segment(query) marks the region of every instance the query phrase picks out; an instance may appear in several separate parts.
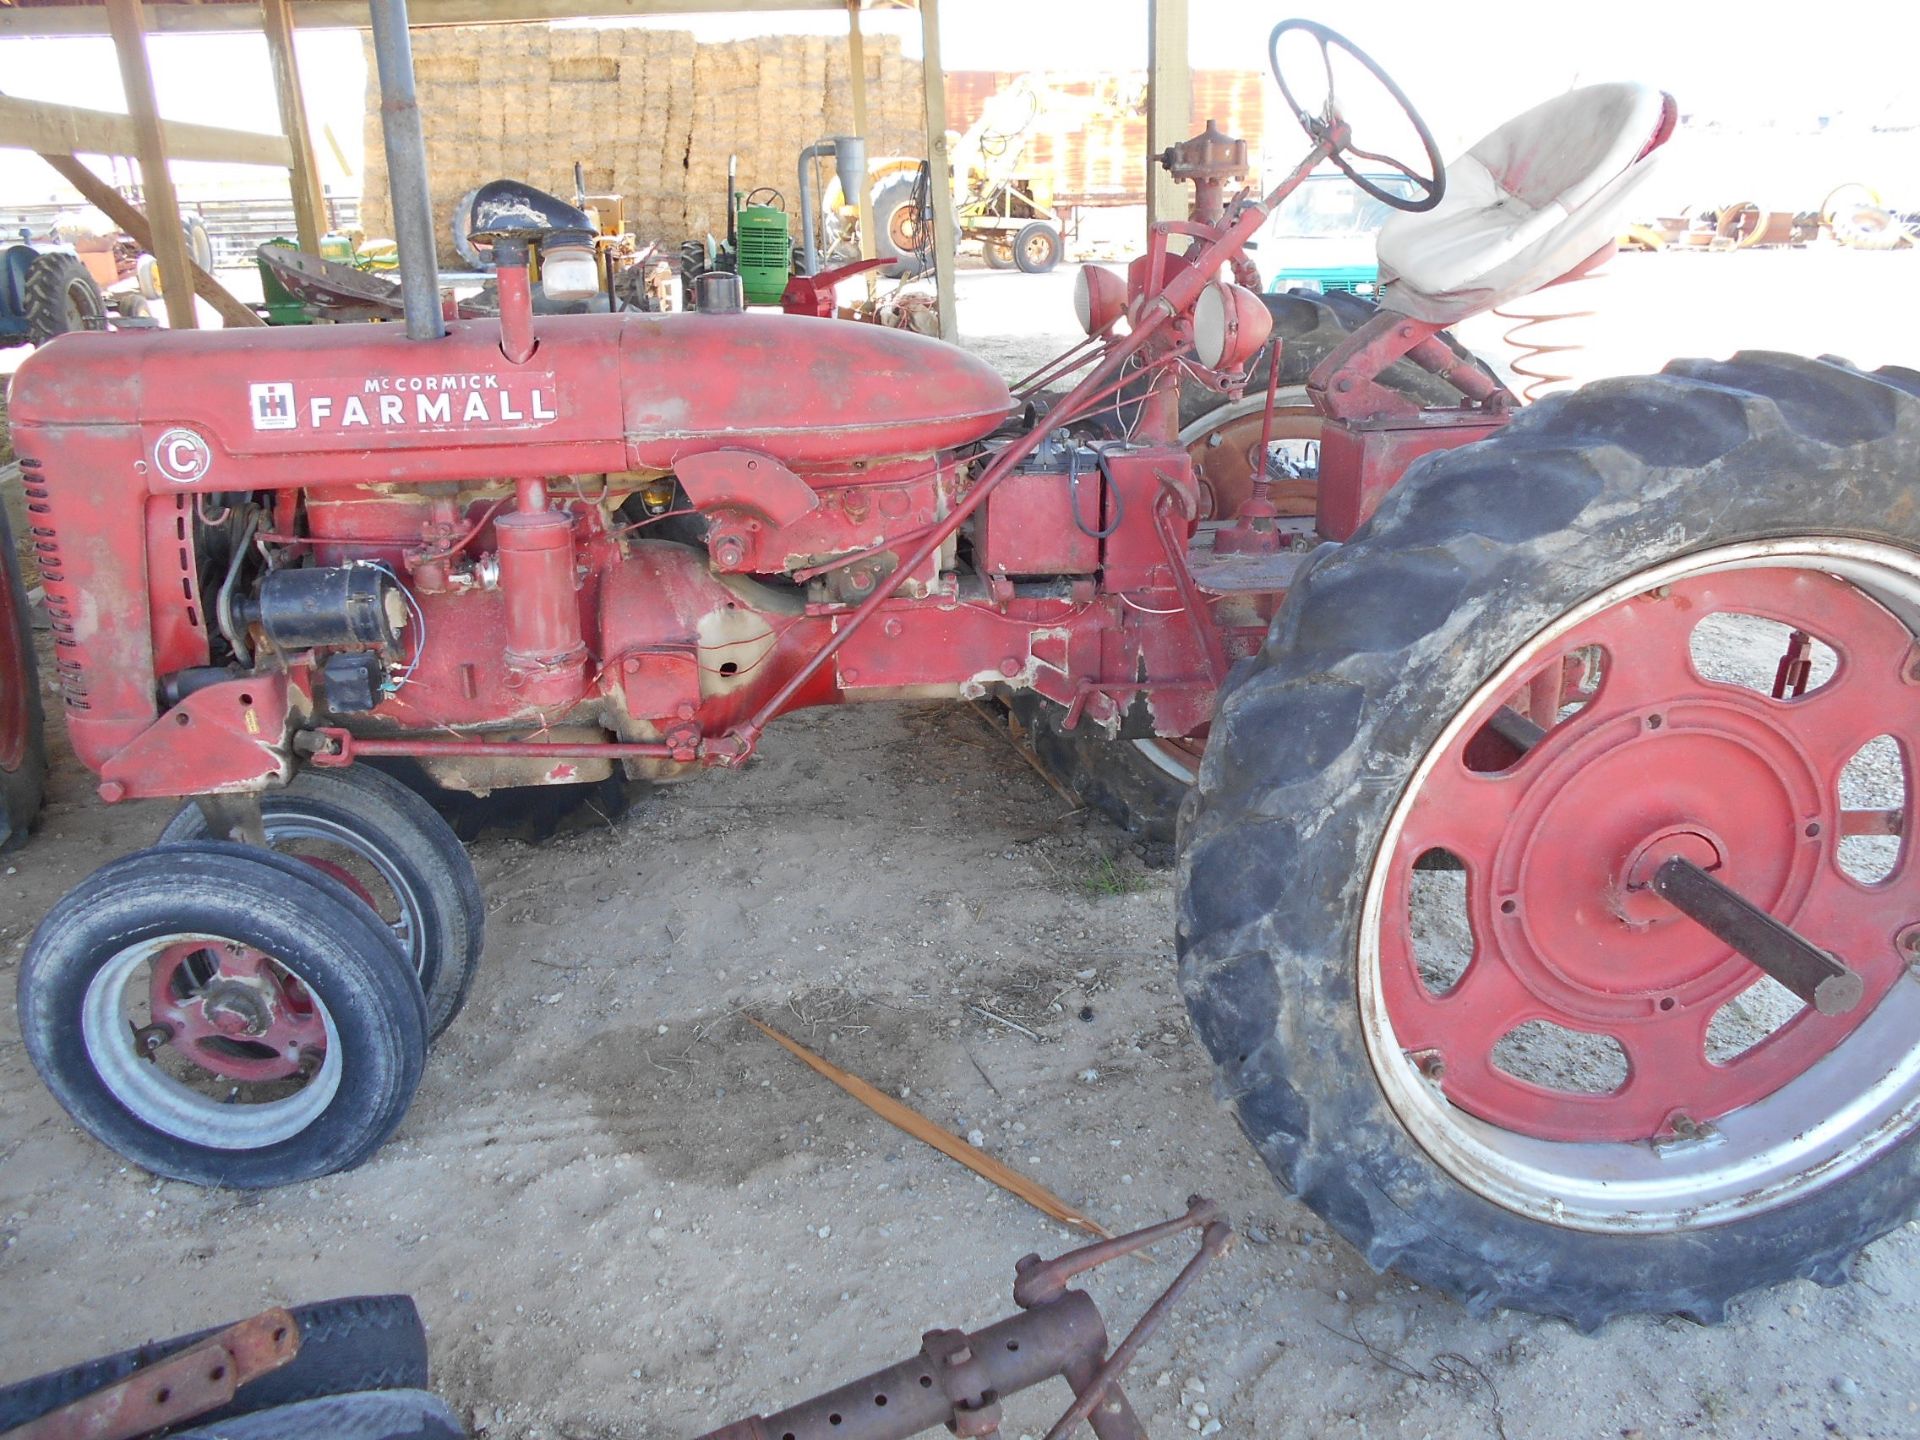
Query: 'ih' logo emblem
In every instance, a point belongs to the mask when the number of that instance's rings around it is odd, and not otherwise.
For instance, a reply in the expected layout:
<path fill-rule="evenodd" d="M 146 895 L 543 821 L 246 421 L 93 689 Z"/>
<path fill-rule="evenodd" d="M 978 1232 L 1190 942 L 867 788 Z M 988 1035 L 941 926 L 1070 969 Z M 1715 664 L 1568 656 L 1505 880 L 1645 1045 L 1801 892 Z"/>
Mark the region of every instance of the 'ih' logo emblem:
<path fill-rule="evenodd" d="M 296 424 L 294 389 L 292 383 L 276 382 L 251 384 L 250 391 L 252 421 L 254 430 L 281 430 L 294 428 Z"/>

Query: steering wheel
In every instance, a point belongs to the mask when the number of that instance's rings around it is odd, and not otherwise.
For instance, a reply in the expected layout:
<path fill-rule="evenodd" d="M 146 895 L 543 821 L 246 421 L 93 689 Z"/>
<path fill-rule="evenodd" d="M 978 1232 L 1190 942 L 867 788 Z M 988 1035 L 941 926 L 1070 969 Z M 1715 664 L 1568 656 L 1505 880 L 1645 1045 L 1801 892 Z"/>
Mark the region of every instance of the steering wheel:
<path fill-rule="evenodd" d="M 1393 208 L 1410 212 L 1427 212 L 1439 204 L 1445 192 L 1445 168 L 1431 133 L 1400 88 L 1373 59 L 1331 28 L 1303 19 L 1288 19 L 1273 28 L 1269 43 L 1271 67 L 1284 99 L 1311 140 L 1331 148 L 1330 160 L 1365 193 Z M 1336 48 L 1348 55 L 1376 79 L 1410 123 L 1425 150 L 1428 171 L 1424 174 L 1396 159 L 1364 150 L 1352 143 L 1351 129 L 1340 112 L 1335 95 L 1333 52 Z M 1301 105 L 1281 68 L 1280 45 L 1284 35 L 1303 32 L 1318 42 L 1326 78 L 1326 96 L 1322 112 L 1316 116 Z M 1348 160 L 1349 155 L 1389 168 L 1407 178 L 1421 192 L 1414 197 L 1392 194 L 1360 173 Z"/>

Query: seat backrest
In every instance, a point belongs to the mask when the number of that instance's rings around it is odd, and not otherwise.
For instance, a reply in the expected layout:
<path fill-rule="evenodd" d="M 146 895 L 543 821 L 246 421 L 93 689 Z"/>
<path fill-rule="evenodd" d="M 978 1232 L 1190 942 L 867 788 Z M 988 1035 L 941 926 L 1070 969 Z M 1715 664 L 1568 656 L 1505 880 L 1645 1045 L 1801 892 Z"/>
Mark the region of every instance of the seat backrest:
<path fill-rule="evenodd" d="M 1499 126 L 1448 167 L 1447 193 L 1435 210 L 1395 214 L 1378 235 L 1383 307 L 1446 325 L 1546 285 L 1580 266 L 1617 236 L 1629 200 L 1652 173 L 1654 159 L 1675 128 L 1677 108 L 1671 97 L 1643 84 L 1619 83 L 1582 87 L 1550 100 Z"/>

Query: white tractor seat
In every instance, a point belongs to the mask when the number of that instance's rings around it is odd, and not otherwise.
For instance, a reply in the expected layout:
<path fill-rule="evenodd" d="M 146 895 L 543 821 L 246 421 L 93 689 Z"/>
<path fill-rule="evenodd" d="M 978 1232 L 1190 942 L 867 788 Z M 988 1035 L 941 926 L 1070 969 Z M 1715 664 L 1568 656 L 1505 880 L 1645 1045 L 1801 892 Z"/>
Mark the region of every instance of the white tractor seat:
<path fill-rule="evenodd" d="M 1448 167 L 1444 200 L 1430 212 L 1394 214 L 1378 235 L 1383 307 L 1432 323 L 1448 325 L 1560 279 L 1617 237 L 1626 201 L 1650 175 L 1657 150 L 1671 134 L 1677 114 L 1672 97 L 1640 84 L 1614 83 L 1584 87 L 1556 97 L 1501 125 Z"/>

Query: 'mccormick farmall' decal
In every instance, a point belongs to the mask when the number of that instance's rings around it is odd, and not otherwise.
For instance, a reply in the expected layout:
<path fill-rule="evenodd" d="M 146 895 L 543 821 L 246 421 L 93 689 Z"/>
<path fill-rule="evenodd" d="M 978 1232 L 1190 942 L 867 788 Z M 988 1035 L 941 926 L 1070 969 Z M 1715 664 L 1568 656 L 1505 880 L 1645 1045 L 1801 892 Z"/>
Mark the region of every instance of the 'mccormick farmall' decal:
<path fill-rule="evenodd" d="M 337 380 L 255 382 L 249 385 L 249 409 L 254 430 L 330 433 L 538 428 L 558 418 L 558 390 L 553 373 L 501 375 L 460 372 L 447 374 L 375 376 L 348 383 Z"/>

